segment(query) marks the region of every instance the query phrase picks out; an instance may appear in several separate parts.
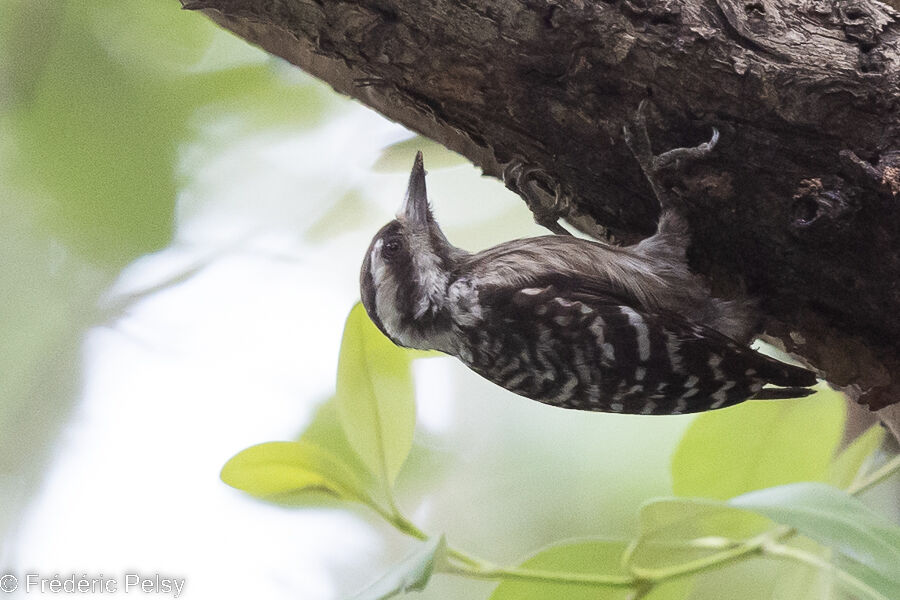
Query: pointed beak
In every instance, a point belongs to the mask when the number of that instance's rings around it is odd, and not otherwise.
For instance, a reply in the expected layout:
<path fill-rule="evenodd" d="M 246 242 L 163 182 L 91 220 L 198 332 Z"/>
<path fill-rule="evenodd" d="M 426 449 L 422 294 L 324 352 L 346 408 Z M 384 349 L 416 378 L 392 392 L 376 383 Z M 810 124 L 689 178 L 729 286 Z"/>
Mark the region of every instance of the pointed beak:
<path fill-rule="evenodd" d="M 397 215 L 398 219 L 402 219 L 412 226 L 418 228 L 423 228 L 427 226 L 429 211 L 426 189 L 423 157 L 420 150 L 416 156 L 411 172 L 407 191 L 402 205 Z"/>

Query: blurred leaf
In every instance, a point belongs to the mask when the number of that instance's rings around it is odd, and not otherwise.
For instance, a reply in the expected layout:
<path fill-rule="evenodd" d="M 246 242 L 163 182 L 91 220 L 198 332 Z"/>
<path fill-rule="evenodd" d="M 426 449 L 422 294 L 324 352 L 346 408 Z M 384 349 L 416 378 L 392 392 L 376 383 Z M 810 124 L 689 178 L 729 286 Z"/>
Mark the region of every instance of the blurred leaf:
<path fill-rule="evenodd" d="M 600 575 L 627 578 L 631 574 L 622 568 L 622 556 L 629 542 L 613 540 L 580 540 L 555 544 L 540 551 L 519 566 L 523 570 Z M 634 588 L 511 580 L 502 580 L 489 600 L 556 600 L 562 598 L 569 600 L 626 600 L 634 594 Z M 660 586 L 641 598 L 648 600 L 678 599 L 685 598 L 691 582 L 686 579 Z"/>
<path fill-rule="evenodd" d="M 845 489 L 853 483 L 865 462 L 881 447 L 886 434 L 885 430 L 879 423 L 869 428 L 836 456 L 829 467 L 828 482 L 838 488 Z"/>
<path fill-rule="evenodd" d="M 772 577 L 773 588 L 771 594 L 768 598 L 772 600 L 820 600 L 824 598 L 833 598 L 834 583 L 833 574 L 813 566 L 791 561 L 779 561 Z M 791 546 L 820 557 L 826 562 L 830 560 L 832 551 L 807 538 L 795 535 L 789 542 Z"/>
<path fill-rule="evenodd" d="M 85 263 L 53 243 L 37 225 L 30 214 L 27 196 L 14 195 L 8 204 L 0 199 L 0 257 L 0 305 L 0 408 L 0 506 L 0 551 L 11 552 L 15 546 L 11 532 L 34 493 L 38 490 L 49 461 L 57 454 L 59 436 L 84 393 L 83 363 L 85 356 L 83 333 L 95 323 L 97 299 L 112 281 L 114 274 Z"/>
<path fill-rule="evenodd" d="M 60 429 L 84 391 L 84 333 L 110 316 L 97 305 L 126 264 L 169 243 L 173 234 L 176 197 L 180 193 L 178 174 L 189 146 L 196 143 L 198 129 L 228 131 L 258 115 L 293 122 L 319 114 L 306 99 L 330 94 L 324 84 L 296 83 L 274 69 L 270 56 L 216 26 L 202 15 L 182 12 L 174 0 L 159 2 L 8 0 L 0 3 L 0 213 L 4 215 L 0 231 L 0 290 L 4 290 L 0 330 L 0 470 L 5 474 L 0 486 L 0 532 L 6 533 L 42 476 Z M 257 55 L 256 63 L 235 60 L 235 55 L 249 50 Z M 247 97 L 275 100 L 281 113 Z M 9 551 L 13 536 L 7 536 L 0 549 Z M 221 136 L 216 150 L 236 138 Z M 232 109 L 237 103 L 247 103 L 245 112 Z"/>
<path fill-rule="evenodd" d="M 692 563 L 733 548 L 745 540 L 771 528 L 772 524 L 769 519 L 731 507 L 721 502 L 699 498 L 687 499 L 671 499 L 652 500 L 641 508 L 640 515 L 641 528 L 639 538 L 626 557 L 629 567 L 638 575 L 654 576 L 658 571 Z"/>
<path fill-rule="evenodd" d="M 820 483 L 797 483 L 743 494 L 729 501 L 729 505 L 759 513 L 775 521 L 792 527 L 812 539 L 840 551 L 849 557 L 871 568 L 900 585 L 900 528 L 874 512 L 852 496 L 836 488 Z"/>
<path fill-rule="evenodd" d="M 36 86 L 59 36 L 59 31 L 64 15 L 64 5 L 60 2 L 35 2 L 31 0 L 6 0 L 0 3 L 0 58 L 0 75 L 0 109 L 4 110 L 31 101 Z M 42 35 L 35 35 L 39 30 Z"/>
<path fill-rule="evenodd" d="M 811 595 L 815 590 L 803 588 L 803 581 L 814 581 L 810 576 L 811 569 L 802 564 L 758 555 L 744 557 L 738 561 L 721 564 L 717 568 L 694 575 L 695 584 L 689 596 L 690 600 L 776 600 L 838 600 L 826 595 Z M 802 591 L 796 596 L 779 596 L 781 590 L 798 589 Z"/>
<path fill-rule="evenodd" d="M 838 567 L 860 580 L 886 598 L 891 599 L 900 598 L 900 584 L 898 584 L 895 577 L 892 578 L 886 577 L 877 571 L 865 565 L 843 557 L 837 557 L 836 562 Z M 851 595 L 848 597 L 856 598 L 855 589 L 847 590 Z"/>
<path fill-rule="evenodd" d="M 585 540 L 557 544 L 543 549 L 521 564 L 519 568 L 529 570 L 617 576 L 627 578 L 630 574 L 621 567 L 621 558 L 627 546 L 627 541 L 597 540 Z M 609 599 L 627 598 L 632 591 L 626 587 L 605 587 L 505 580 L 500 583 L 489 600 L 515 600 L 519 599 L 544 600 L 553 600 L 564 597 L 568 600 Z"/>
<path fill-rule="evenodd" d="M 362 305 L 358 302 L 351 311 L 346 322 L 339 358 L 336 397 L 339 416 L 348 440 L 362 461 L 374 475 L 389 485 L 393 483 L 411 449 L 415 424 L 414 392 L 408 353 L 395 345 L 381 333 L 368 317 Z"/>
<path fill-rule="evenodd" d="M 176 188 L 173 176 L 177 143 L 185 137 L 185 109 L 177 104 L 177 96 L 161 82 L 122 66 L 92 34 L 92 21 L 108 10 L 110 19 L 117 12 L 116 3 L 67 3 L 55 3 L 60 14 L 52 45 L 45 47 L 46 59 L 38 73 L 17 73 L 32 79 L 34 83 L 14 86 L 31 90 L 26 102 L 20 104 L 10 123 L 16 149 L 9 166 L 15 181 L 46 200 L 41 208 L 43 221 L 66 245 L 95 262 L 121 266 L 140 255 L 163 247 L 171 238 Z M 28 40 L 42 40 L 42 22 L 22 24 L 33 29 Z M 159 14 L 166 11 L 158 4 L 148 11 Z M 16 53 L 30 54 L 29 46 L 29 42 Z"/>
<path fill-rule="evenodd" d="M 840 393 L 828 390 L 800 400 L 746 402 L 728 409 L 701 414 L 693 422 L 676 450 L 672 463 L 673 491 L 676 495 L 726 499 L 748 491 L 799 481 L 818 481 L 827 478 L 828 467 L 842 434 L 844 422 L 844 401 Z"/>
<path fill-rule="evenodd" d="M 175 14 L 170 7 L 159 4 L 141 2 L 133 3 L 115 2 L 90 12 L 89 20 L 94 37 L 113 59 L 127 69 L 148 70 L 147 77 L 176 77 L 184 74 L 204 56 L 215 31 L 193 18 Z"/>
<path fill-rule="evenodd" d="M 323 449 L 306 442 L 269 442 L 247 448 L 228 461 L 221 471 L 221 479 L 227 484 L 262 499 L 277 500 L 279 496 L 304 491 L 324 491 L 346 500 L 368 503 L 369 497 L 366 487 L 343 462 Z"/>
<path fill-rule="evenodd" d="M 362 481 L 372 480 L 372 475 L 361 461 L 357 454 L 350 445 L 339 418 L 336 399 L 332 397 L 321 404 L 316 411 L 311 422 L 303 432 L 298 441 L 312 444 L 325 450 L 341 461 Z"/>
<path fill-rule="evenodd" d="M 434 141 L 420 136 L 389 145 L 383 151 L 372 167 L 373 171 L 385 173 L 392 172 L 407 172 L 411 169 L 414 157 L 417 151 L 422 151 L 425 164 L 427 169 L 436 169 L 465 164 L 469 161 L 466 158 L 448 149 Z"/>
<path fill-rule="evenodd" d="M 224 131 L 228 134 L 225 141 L 229 141 L 236 135 L 258 135 L 267 128 L 283 134 L 286 128 L 310 127 L 321 124 L 325 116 L 346 105 L 347 101 L 333 94 L 326 86 L 280 59 L 269 57 L 266 63 L 255 65 L 240 65 L 195 77 L 189 81 L 197 88 L 192 90 L 194 94 L 201 94 L 206 106 L 195 107 L 195 120 L 210 126 L 206 128 L 214 134 Z M 232 38 L 232 42 L 245 44 L 243 41 Z M 212 143 L 220 144 L 217 137 Z M 233 118 L 237 115 L 241 116 L 238 121 Z"/>
<path fill-rule="evenodd" d="M 405 592 L 424 589 L 430 579 L 435 567 L 439 566 L 444 557 L 446 546 L 444 535 L 424 542 L 420 548 L 406 558 L 368 588 L 353 596 L 352 600 L 384 600 Z"/>
<path fill-rule="evenodd" d="M 262 125 L 284 127 L 285 123 L 312 124 L 324 113 L 326 88 L 306 77 L 299 85 L 274 71 L 275 63 L 256 50 L 264 61 L 236 63 L 228 47 L 248 47 L 245 42 L 222 32 L 203 15 L 181 12 L 173 2 L 121 2 L 114 0 L 88 2 L 0 2 L 3 46 L 14 59 L 0 60 L 0 83 L 11 92 L 0 96 L 4 132 L 15 151 L 4 157 L 2 177 L 39 201 L 33 203 L 42 224 L 63 246 L 95 264 L 118 268 L 169 243 L 173 230 L 179 154 L 187 143 L 195 140 L 197 126 L 216 123 L 215 132 L 228 131 L 231 137 L 217 141 L 218 148 L 251 125 L 257 135 Z M 215 69 L 209 50 L 214 41 L 223 68 Z M 25 56 L 28 69 L 14 65 Z"/>

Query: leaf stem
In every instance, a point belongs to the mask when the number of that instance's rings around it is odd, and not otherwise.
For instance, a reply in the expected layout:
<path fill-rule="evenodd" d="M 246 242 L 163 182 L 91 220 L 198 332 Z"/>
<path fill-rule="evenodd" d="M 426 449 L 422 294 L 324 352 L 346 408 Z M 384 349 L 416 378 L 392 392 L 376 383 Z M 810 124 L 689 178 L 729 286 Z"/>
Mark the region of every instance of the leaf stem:
<path fill-rule="evenodd" d="M 482 569 L 493 568 L 493 565 L 479 559 L 471 556 L 457 549 L 447 546 L 446 551 L 447 555 L 473 568 Z M 401 531 L 419 539 L 425 540 L 429 536 L 401 514 L 396 514 L 396 520 L 392 523 Z"/>
<path fill-rule="evenodd" d="M 411 521 L 402 514 L 392 502 L 390 508 L 386 510 L 384 507 L 372 503 L 371 508 L 395 528 L 402 533 L 409 536 L 423 541 L 429 539 L 428 534 L 423 531 Z M 495 567 L 488 562 L 480 560 L 452 547 L 447 547 L 446 550 L 447 555 L 472 568 L 481 569 L 491 569 Z"/>
<path fill-rule="evenodd" d="M 410 521 L 399 512 L 395 505 L 391 502 L 388 510 L 378 504 L 374 503 L 370 505 L 373 510 L 400 532 L 407 535 L 423 541 L 429 539 L 429 536 Z"/>
<path fill-rule="evenodd" d="M 640 600 L 646 597 L 654 588 L 656 584 L 651 582 L 647 582 L 643 584 L 639 584 L 634 590 L 633 593 L 628 596 L 626 600 Z"/>
<path fill-rule="evenodd" d="M 492 580 L 499 579 L 577 585 L 617 587 L 632 587 L 645 582 L 633 576 L 627 575 L 611 575 L 565 572 L 500 567 L 486 568 L 463 567 L 454 565 L 452 573 L 478 579 L 487 579 Z"/>
<path fill-rule="evenodd" d="M 476 579 L 526 581 L 575 585 L 636 588 L 636 592 L 645 593 L 661 582 L 702 572 L 752 554 L 766 553 L 799 561 L 820 569 L 831 569 L 845 585 L 863 594 L 871 600 L 890 600 L 854 576 L 815 555 L 782 543 L 798 533 L 796 529 L 786 526 L 777 526 L 757 536 L 698 560 L 663 569 L 639 569 L 632 566 L 630 575 L 614 575 L 537 570 L 512 567 L 501 567 L 451 547 L 446 547 L 447 556 L 454 560 L 446 566 L 447 572 Z M 428 535 L 399 512 L 393 501 L 389 497 L 390 507 L 388 511 L 379 506 L 372 506 L 378 513 L 402 533 L 421 540 L 428 539 Z M 851 494 L 858 494 L 878 484 L 900 470 L 900 456 L 897 456 L 858 483 L 846 491 Z"/>
<path fill-rule="evenodd" d="M 790 528 L 781 526 L 767 531 L 736 546 L 694 561 L 663 569 L 642 569 L 631 566 L 631 571 L 639 578 L 656 582 L 694 574 L 722 564 L 736 560 L 747 555 L 760 552 L 764 545 L 778 539 L 790 536 L 797 532 Z"/>
<path fill-rule="evenodd" d="M 590 585 L 601 585 L 625 587 L 635 585 L 639 581 L 631 576 L 599 575 L 576 573 L 540 571 L 516 568 L 504 568 L 470 555 L 460 550 L 448 546 L 446 550 L 447 556 L 462 564 L 451 566 L 451 573 L 481 579 L 506 579 Z M 425 540 L 430 537 L 412 522 L 399 512 L 391 512 L 380 506 L 372 505 L 373 509 L 400 532 L 421 540 Z"/>
<path fill-rule="evenodd" d="M 855 495 L 867 490 L 872 487 L 880 483 L 892 475 L 900 470 L 900 455 L 898 455 L 883 465 L 874 472 L 865 477 L 862 481 L 850 486 L 847 490 L 848 493 Z"/>
<path fill-rule="evenodd" d="M 762 548 L 763 552 L 773 556 L 791 559 L 826 572 L 830 572 L 847 587 L 873 600 L 891 600 L 850 573 L 814 554 L 798 548 L 777 543 L 773 541 L 765 544 Z"/>

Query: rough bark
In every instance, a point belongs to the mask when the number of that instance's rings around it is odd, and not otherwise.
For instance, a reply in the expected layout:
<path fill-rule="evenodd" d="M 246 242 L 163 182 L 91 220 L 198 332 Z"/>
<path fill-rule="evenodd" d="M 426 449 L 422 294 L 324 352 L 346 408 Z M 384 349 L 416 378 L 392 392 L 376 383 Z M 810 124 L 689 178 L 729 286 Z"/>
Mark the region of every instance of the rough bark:
<path fill-rule="evenodd" d="M 186 8 L 200 9 L 224 27 L 282 57 L 386 115 L 468 157 L 488 175 L 501 177 L 505 166 L 519 160 L 532 167 L 544 213 L 565 217 L 584 231 L 630 241 L 653 231 L 657 208 L 650 189 L 624 143 L 621 129 L 642 99 L 652 99 L 651 132 L 657 151 L 707 140 L 713 125 L 723 133 L 713 158 L 671 175 L 670 185 L 680 194 L 694 233 L 691 266 L 708 277 L 717 294 L 747 292 L 758 298 L 768 318 L 767 333 L 874 410 L 900 399 L 900 227 L 898 195 L 900 191 L 900 13 L 874 0 L 413 0 L 181 0 Z"/>

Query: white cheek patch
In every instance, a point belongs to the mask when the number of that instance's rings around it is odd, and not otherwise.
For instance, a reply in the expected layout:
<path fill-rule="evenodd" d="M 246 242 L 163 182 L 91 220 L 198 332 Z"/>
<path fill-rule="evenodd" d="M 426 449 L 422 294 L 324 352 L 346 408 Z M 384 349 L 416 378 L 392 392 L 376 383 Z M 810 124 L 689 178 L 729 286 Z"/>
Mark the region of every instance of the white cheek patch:
<path fill-rule="evenodd" d="M 379 239 L 374 243 L 370 256 L 370 271 L 376 291 L 375 298 L 375 311 L 386 331 L 392 338 L 400 339 L 400 316 L 395 307 L 398 288 L 398 285 L 381 256 L 383 244 L 383 240 Z"/>
<path fill-rule="evenodd" d="M 376 286 L 380 283 L 380 279 L 383 273 L 384 264 L 381 259 L 381 251 L 383 244 L 383 240 L 379 239 L 374 244 L 370 254 L 370 273 Z"/>
<path fill-rule="evenodd" d="M 398 343 L 408 347 L 441 349 L 447 351 L 452 345 L 446 335 L 420 327 L 414 322 L 430 314 L 434 315 L 447 308 L 449 276 L 443 267 L 440 257 L 436 255 L 427 232 L 405 235 L 413 280 L 400 280 L 398 269 L 384 258 L 384 239 L 375 240 L 369 255 L 369 272 L 375 289 L 374 310 L 386 333 Z M 412 314 L 400 313 L 400 306 L 408 306 L 408 301 L 412 306 Z"/>
<path fill-rule="evenodd" d="M 384 280 L 388 275 L 388 271 L 381 255 L 382 254 L 383 240 L 379 239 L 374 245 L 370 254 L 370 275 L 372 276 L 373 282 L 378 291 Z"/>

